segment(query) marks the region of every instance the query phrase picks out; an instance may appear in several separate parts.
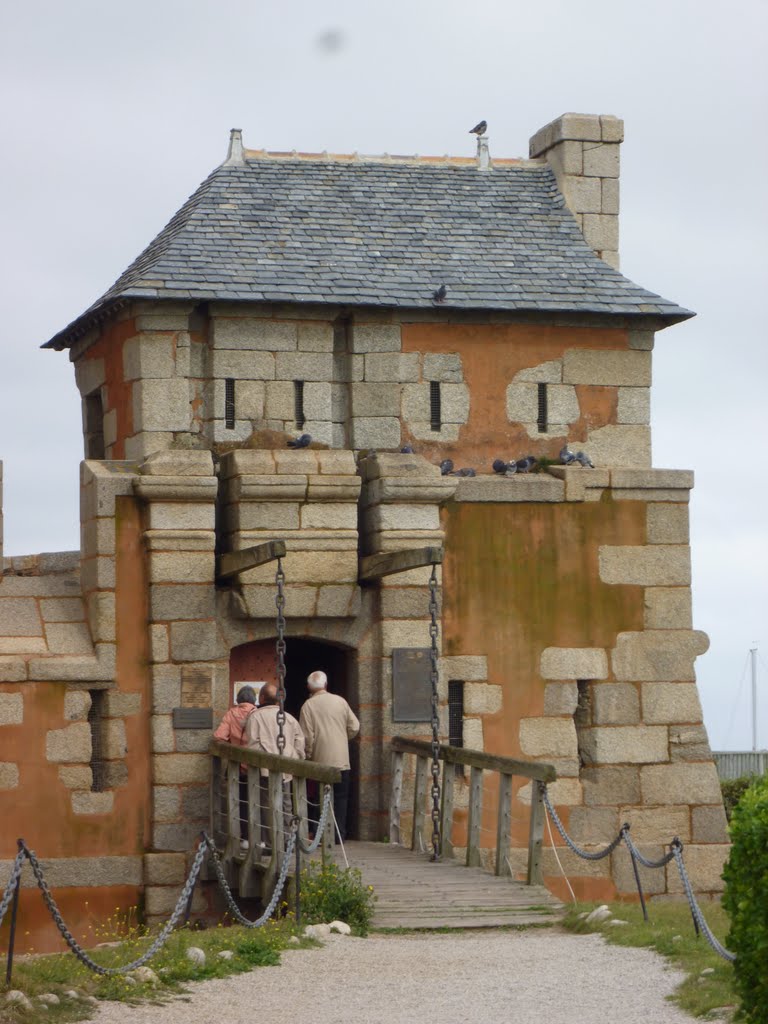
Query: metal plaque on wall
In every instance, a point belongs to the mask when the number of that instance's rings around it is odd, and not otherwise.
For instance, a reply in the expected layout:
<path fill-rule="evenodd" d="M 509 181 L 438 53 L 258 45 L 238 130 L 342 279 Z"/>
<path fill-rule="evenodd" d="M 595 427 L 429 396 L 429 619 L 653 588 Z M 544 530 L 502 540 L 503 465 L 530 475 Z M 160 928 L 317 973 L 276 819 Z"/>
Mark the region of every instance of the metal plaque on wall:
<path fill-rule="evenodd" d="M 394 648 L 392 652 L 393 702 L 393 722 L 430 722 L 431 715 L 430 648 Z"/>
<path fill-rule="evenodd" d="M 213 725 L 213 712 L 211 708 L 193 707 L 177 707 L 172 709 L 173 721 L 173 729 L 180 729 L 211 730 Z"/>

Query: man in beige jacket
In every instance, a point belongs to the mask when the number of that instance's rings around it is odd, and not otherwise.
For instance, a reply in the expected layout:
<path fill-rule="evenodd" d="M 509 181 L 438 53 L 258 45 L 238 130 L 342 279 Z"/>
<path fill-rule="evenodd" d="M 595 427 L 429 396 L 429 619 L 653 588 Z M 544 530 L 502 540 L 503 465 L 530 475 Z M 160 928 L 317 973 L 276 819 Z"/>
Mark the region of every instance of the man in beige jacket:
<path fill-rule="evenodd" d="M 307 682 L 310 698 L 303 704 L 300 714 L 300 722 L 306 741 L 306 755 L 308 759 L 338 768 L 341 772 L 341 781 L 333 786 L 334 813 L 339 834 L 342 840 L 347 838 L 347 817 L 351 778 L 349 740 L 359 733 L 360 724 L 346 700 L 340 696 L 328 692 L 326 672 L 314 671 L 308 677 Z"/>
<path fill-rule="evenodd" d="M 252 712 L 246 721 L 244 735 L 247 746 L 269 754 L 279 754 L 278 741 L 279 728 L 277 718 L 279 703 L 277 695 L 277 686 L 273 683 L 267 683 L 260 689 L 258 709 Z M 304 735 L 296 719 L 286 711 L 284 726 L 285 746 L 282 756 L 304 760 L 305 754 L 305 742 Z M 268 769 L 261 768 L 261 800 L 262 838 L 265 845 L 269 845 L 268 802 Z M 292 814 L 292 805 L 290 787 L 292 775 L 283 772 L 283 797 L 284 827 L 289 830 Z"/>

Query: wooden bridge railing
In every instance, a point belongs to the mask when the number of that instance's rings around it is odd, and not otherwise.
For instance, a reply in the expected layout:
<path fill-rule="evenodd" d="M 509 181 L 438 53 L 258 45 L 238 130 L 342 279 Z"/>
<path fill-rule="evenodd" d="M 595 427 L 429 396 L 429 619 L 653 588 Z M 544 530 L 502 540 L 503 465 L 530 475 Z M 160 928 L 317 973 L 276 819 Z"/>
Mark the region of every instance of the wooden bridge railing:
<path fill-rule="evenodd" d="M 211 835 L 220 852 L 228 880 L 243 897 L 269 894 L 274 886 L 285 849 L 290 818 L 285 814 L 283 798 L 283 773 L 291 775 L 291 811 L 301 818 L 300 835 L 306 842 L 308 835 L 307 780 L 317 781 L 321 803 L 324 786 L 340 781 L 340 770 L 320 763 L 284 757 L 213 740 L 209 748 L 212 763 L 211 782 Z M 328 852 L 333 846 L 333 820 L 329 815 L 323 839 L 323 849 Z"/>
<path fill-rule="evenodd" d="M 445 856 L 453 856 L 452 834 L 454 799 L 455 766 L 470 767 L 466 866 L 480 866 L 480 839 L 482 808 L 483 771 L 493 771 L 499 774 L 495 861 L 495 875 L 512 875 L 509 861 L 511 818 L 512 781 L 515 774 L 532 780 L 531 808 L 528 847 L 527 884 L 542 884 L 541 859 L 544 819 L 542 786 L 556 779 L 555 766 L 542 763 L 522 761 L 464 748 L 440 745 L 440 759 L 442 763 L 441 792 L 441 823 L 442 851 Z M 416 755 L 416 764 L 411 848 L 416 849 L 424 830 L 432 743 L 395 736 L 391 741 L 392 757 L 392 793 L 390 809 L 390 841 L 402 843 L 400 820 L 405 754 Z"/>

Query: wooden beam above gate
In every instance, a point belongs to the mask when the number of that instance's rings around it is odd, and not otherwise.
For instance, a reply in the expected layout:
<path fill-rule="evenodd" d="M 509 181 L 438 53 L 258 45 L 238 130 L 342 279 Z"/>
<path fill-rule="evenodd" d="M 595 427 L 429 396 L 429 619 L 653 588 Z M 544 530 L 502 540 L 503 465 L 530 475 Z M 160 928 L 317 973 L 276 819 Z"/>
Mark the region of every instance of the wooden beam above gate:
<path fill-rule="evenodd" d="M 359 578 L 361 582 L 371 582 L 386 576 L 406 571 L 412 569 L 441 564 L 443 560 L 443 548 L 435 546 L 423 548 L 384 552 L 378 554 L 362 557 L 359 566 Z"/>
<path fill-rule="evenodd" d="M 273 540 L 241 550 L 222 554 L 219 558 L 218 563 L 217 579 L 222 580 L 230 579 L 246 571 L 286 556 L 286 542 L 279 540 Z"/>

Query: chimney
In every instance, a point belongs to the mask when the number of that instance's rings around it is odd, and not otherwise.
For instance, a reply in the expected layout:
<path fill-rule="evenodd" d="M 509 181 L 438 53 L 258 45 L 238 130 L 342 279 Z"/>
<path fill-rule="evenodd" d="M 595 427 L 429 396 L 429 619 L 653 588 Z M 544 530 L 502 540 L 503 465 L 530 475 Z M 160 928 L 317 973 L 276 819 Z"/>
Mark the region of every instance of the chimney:
<path fill-rule="evenodd" d="M 484 135 L 477 136 L 477 163 L 479 171 L 488 171 L 490 167 L 489 138 Z"/>
<path fill-rule="evenodd" d="M 619 269 L 619 148 L 623 138 L 623 121 L 615 116 L 565 113 L 538 131 L 530 140 L 529 154 L 532 159 L 543 158 L 553 171 L 568 208 L 573 214 L 587 242 L 601 258 L 615 268 Z"/>
<path fill-rule="evenodd" d="M 231 129 L 228 151 L 224 166 L 241 166 L 245 165 L 242 135 L 242 129 Z"/>

